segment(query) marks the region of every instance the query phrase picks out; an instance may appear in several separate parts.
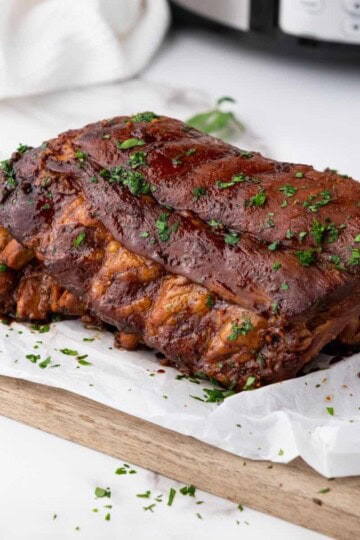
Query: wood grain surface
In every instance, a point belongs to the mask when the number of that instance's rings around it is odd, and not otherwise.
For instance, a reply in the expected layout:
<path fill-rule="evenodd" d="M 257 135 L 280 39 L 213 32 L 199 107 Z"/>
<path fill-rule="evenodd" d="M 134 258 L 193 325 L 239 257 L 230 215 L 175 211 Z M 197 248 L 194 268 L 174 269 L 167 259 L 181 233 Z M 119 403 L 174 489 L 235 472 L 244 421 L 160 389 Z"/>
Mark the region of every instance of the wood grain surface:
<path fill-rule="evenodd" d="M 23 423 L 159 473 L 184 483 L 194 485 L 200 489 L 328 535 L 334 538 L 354 540 L 360 538 L 360 478 L 348 478 L 332 480 L 324 479 L 299 459 L 288 465 L 272 464 L 265 462 L 246 460 L 197 440 L 116 410 L 70 392 L 12 378 L 0 376 L 0 414 Z"/>

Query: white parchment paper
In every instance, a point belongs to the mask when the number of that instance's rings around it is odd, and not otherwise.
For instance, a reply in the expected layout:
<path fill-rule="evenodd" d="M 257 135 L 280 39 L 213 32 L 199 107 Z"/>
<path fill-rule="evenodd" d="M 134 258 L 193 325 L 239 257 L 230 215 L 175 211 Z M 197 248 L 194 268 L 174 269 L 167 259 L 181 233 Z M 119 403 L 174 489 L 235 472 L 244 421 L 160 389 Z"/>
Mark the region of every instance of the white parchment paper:
<path fill-rule="evenodd" d="M 203 390 L 212 386 L 202 381 L 197 384 L 179 376 L 179 371 L 161 365 L 152 352 L 130 352 L 114 349 L 112 333 L 86 329 L 80 321 L 65 321 L 52 324 L 49 331 L 44 333 L 25 324 L 0 325 L 0 374 L 24 379 L 66 389 L 126 412 L 199 439 L 246 458 L 271 460 L 286 463 L 299 455 L 321 474 L 330 477 L 360 474 L 360 355 L 355 355 L 332 366 L 292 380 L 272 385 L 258 390 L 245 392 L 227 398 L 221 404 L 199 401 L 205 397 Z"/>
<path fill-rule="evenodd" d="M 284 463 L 300 456 L 323 475 L 330 477 L 360 474 L 360 355 L 356 355 L 325 370 L 318 371 L 297 379 L 273 385 L 256 391 L 244 392 L 226 399 L 222 404 L 201 402 L 193 397 L 204 398 L 202 389 L 211 386 L 206 383 L 194 384 L 185 379 L 177 380 L 178 372 L 170 368 L 163 368 L 152 352 L 127 352 L 113 349 L 113 338 L 111 334 L 86 330 L 80 322 L 68 321 L 51 325 L 50 332 L 40 333 L 23 324 L 0 325 L 0 374 L 24 379 L 70 390 L 121 410 L 207 442 L 244 457 L 256 459 L 266 459 Z M 211 106 L 214 101 L 201 91 L 171 88 L 135 79 L 127 83 L 102 86 L 7 101 L 0 104 L 1 136 L 0 158 L 5 159 L 20 142 L 36 145 L 64 130 L 103 118 L 145 110 L 152 110 L 184 119 Z M 245 149 L 257 149 L 271 156 L 272 151 L 251 129 L 248 121 L 247 130 L 238 140 L 231 141 Z M 65 348 L 78 352 L 78 356 L 70 356 L 59 351 Z M 76 357 L 88 355 L 84 360 L 92 365 L 81 365 Z M 38 366 L 50 355 L 50 364 L 43 368 Z M 28 355 L 40 355 L 35 364 L 28 359 Z M 83 338 L 96 338 L 89 342 Z M 239 108 L 240 119 L 244 112 Z"/>

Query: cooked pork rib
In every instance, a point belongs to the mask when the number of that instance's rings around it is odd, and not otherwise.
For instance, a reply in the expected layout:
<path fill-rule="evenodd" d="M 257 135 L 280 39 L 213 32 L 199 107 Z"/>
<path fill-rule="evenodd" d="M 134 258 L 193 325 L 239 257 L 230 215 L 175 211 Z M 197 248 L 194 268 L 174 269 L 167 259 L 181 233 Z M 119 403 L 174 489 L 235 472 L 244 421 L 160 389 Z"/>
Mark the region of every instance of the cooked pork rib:
<path fill-rule="evenodd" d="M 321 173 L 308 166 L 279 163 L 255 153 L 245 152 L 188 127 L 180 121 L 145 113 L 131 117 L 120 117 L 67 132 L 39 148 L 16 154 L 3 167 L 1 182 L 2 204 L 0 211 L 0 223 L 29 253 L 34 254 L 42 269 L 63 292 L 80 300 L 91 313 L 120 330 L 120 344 L 132 349 L 140 342 L 164 353 L 171 364 L 188 373 L 201 372 L 225 385 L 238 390 L 292 377 L 326 344 L 340 334 L 357 336 L 353 328 L 360 316 L 360 252 L 357 246 L 360 228 L 360 185 L 331 171 Z"/>

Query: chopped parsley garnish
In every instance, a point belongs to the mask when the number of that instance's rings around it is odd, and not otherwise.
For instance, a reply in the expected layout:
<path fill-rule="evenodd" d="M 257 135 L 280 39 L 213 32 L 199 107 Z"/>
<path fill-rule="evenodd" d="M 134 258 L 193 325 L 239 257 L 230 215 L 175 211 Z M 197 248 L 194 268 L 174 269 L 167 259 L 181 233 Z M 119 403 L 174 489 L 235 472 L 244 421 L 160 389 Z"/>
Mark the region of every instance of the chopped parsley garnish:
<path fill-rule="evenodd" d="M 299 171 L 300 172 L 296 172 L 294 175 L 295 178 L 302 178 L 304 177 L 304 173 Z"/>
<path fill-rule="evenodd" d="M 146 507 L 143 507 L 144 510 L 147 511 L 149 510 L 150 511 L 153 513 L 153 508 L 157 505 L 154 503 Z"/>
<path fill-rule="evenodd" d="M 15 172 L 12 166 L 11 160 L 4 160 L 0 162 L 0 169 L 4 171 L 4 175 L 6 176 L 7 180 L 7 186 L 11 188 L 15 188 L 17 184 L 15 176 Z"/>
<path fill-rule="evenodd" d="M 109 134 L 104 134 L 102 137 L 102 139 L 107 140 L 105 139 L 110 139 L 111 137 L 111 135 Z"/>
<path fill-rule="evenodd" d="M 288 204 L 287 200 L 283 200 L 280 206 L 282 208 L 284 208 L 288 206 Z"/>
<path fill-rule="evenodd" d="M 249 376 L 246 381 L 243 387 L 243 390 L 252 390 L 256 381 L 256 377 L 252 376 Z"/>
<path fill-rule="evenodd" d="M 295 254 L 300 262 L 301 266 L 308 267 L 315 263 L 316 258 L 316 254 L 315 250 L 311 248 L 312 249 L 306 250 L 300 250 L 295 252 Z"/>
<path fill-rule="evenodd" d="M 47 203 L 46 203 L 40 207 L 40 210 L 43 211 L 43 210 L 47 210 L 51 209 L 51 204 Z"/>
<path fill-rule="evenodd" d="M 145 111 L 147 112 L 138 113 L 135 115 L 131 117 L 131 121 L 135 123 L 138 122 L 150 122 L 160 117 L 154 113 L 154 112 L 149 111 Z"/>
<path fill-rule="evenodd" d="M 103 498 L 105 497 L 110 498 L 111 496 L 111 492 L 110 488 L 95 487 L 95 496 L 98 498 Z"/>
<path fill-rule="evenodd" d="M 26 355 L 26 360 L 27 358 L 30 362 L 35 363 L 40 359 L 40 355 L 31 354 L 27 354 L 29 355 Z"/>
<path fill-rule="evenodd" d="M 217 180 L 214 184 L 221 190 L 231 187 L 239 183 L 240 183 L 251 180 L 251 177 L 245 175 L 241 173 L 238 173 L 240 174 L 233 175 L 230 181 L 226 182 L 222 182 L 221 180 Z"/>
<path fill-rule="evenodd" d="M 337 270 L 344 271 L 346 271 L 346 269 L 339 255 L 330 255 L 330 262 L 332 262 Z"/>
<path fill-rule="evenodd" d="M 273 315 L 274 314 L 278 314 L 279 310 L 279 306 L 278 302 L 274 302 L 275 303 L 272 303 L 271 307 Z"/>
<path fill-rule="evenodd" d="M 253 153 L 252 152 L 244 151 L 240 151 L 241 157 L 243 157 L 247 159 L 251 158 L 253 155 Z"/>
<path fill-rule="evenodd" d="M 51 357 L 49 355 L 47 358 L 38 364 L 41 369 L 45 369 L 49 364 L 50 366 L 51 361 Z"/>
<path fill-rule="evenodd" d="M 240 336 L 246 336 L 250 331 L 254 329 L 250 319 L 246 318 L 244 322 L 240 325 L 233 323 L 231 328 L 231 332 L 227 339 L 230 341 L 234 341 Z"/>
<path fill-rule="evenodd" d="M 176 490 L 174 488 L 170 488 L 168 499 L 167 505 L 171 507 L 174 500 L 176 494 Z"/>
<path fill-rule="evenodd" d="M 80 162 L 78 163 L 83 164 L 88 156 L 89 155 L 85 152 L 81 151 L 76 151 L 75 154 L 75 158 Z"/>
<path fill-rule="evenodd" d="M 289 184 L 286 184 L 280 188 L 279 189 L 278 191 L 282 191 L 286 197 L 291 197 L 295 195 L 296 194 L 298 190 L 293 186 Z"/>
<path fill-rule="evenodd" d="M 190 486 L 184 486 L 178 490 L 183 495 L 188 496 L 195 497 L 196 488 L 192 485 L 188 485 Z"/>
<path fill-rule="evenodd" d="M 210 226 L 215 228 L 216 227 L 222 227 L 222 223 L 220 221 L 213 219 L 211 219 L 208 223 Z"/>
<path fill-rule="evenodd" d="M 142 238 L 148 238 L 150 234 L 148 231 L 144 231 L 142 232 L 138 235 Z"/>
<path fill-rule="evenodd" d="M 275 251 L 279 248 L 280 244 L 280 241 L 275 241 L 269 245 L 268 246 L 268 250 L 271 251 Z"/>
<path fill-rule="evenodd" d="M 306 201 L 304 201 L 303 206 L 307 208 L 312 212 L 317 212 L 321 207 L 326 205 L 333 200 L 331 192 L 327 191 L 323 191 L 316 195 L 309 195 Z"/>
<path fill-rule="evenodd" d="M 260 207 L 264 206 L 265 203 L 267 199 L 266 193 L 264 189 L 260 189 L 257 194 L 250 198 L 250 207 L 256 206 Z"/>
<path fill-rule="evenodd" d="M 93 176 L 89 178 L 89 180 L 92 184 L 93 183 L 97 184 L 99 182 L 96 176 Z"/>
<path fill-rule="evenodd" d="M 145 491 L 147 492 L 136 494 L 136 497 L 141 498 L 150 498 L 151 494 L 151 491 L 149 490 Z"/>
<path fill-rule="evenodd" d="M 299 240 L 302 242 L 307 235 L 308 233 L 305 231 L 303 231 L 299 233 Z"/>
<path fill-rule="evenodd" d="M 141 166 L 143 166 L 147 164 L 146 159 L 147 154 L 144 152 L 138 151 L 140 152 L 135 152 L 129 156 L 129 162 L 128 162 L 131 167 L 131 168 L 135 169 Z"/>
<path fill-rule="evenodd" d="M 214 306 L 215 302 L 215 301 L 212 295 L 210 294 L 208 294 L 206 298 L 206 306 L 210 308 Z"/>
<path fill-rule="evenodd" d="M 195 201 L 198 201 L 200 197 L 204 196 L 208 193 L 207 192 L 206 188 L 202 187 L 197 187 L 193 189 L 193 196 Z"/>
<path fill-rule="evenodd" d="M 28 145 L 22 144 L 20 143 L 16 151 L 20 153 L 21 154 L 23 154 L 27 152 L 30 148 Z"/>
<path fill-rule="evenodd" d="M 283 282 L 280 287 L 282 290 L 287 290 L 289 289 L 289 285 L 285 282 Z"/>
<path fill-rule="evenodd" d="M 278 271 L 280 269 L 281 265 L 282 264 L 278 261 L 276 261 L 274 262 L 272 267 L 274 271 Z"/>
<path fill-rule="evenodd" d="M 190 396 L 192 398 L 205 403 L 218 403 L 222 402 L 225 398 L 230 397 L 236 393 L 232 390 L 227 390 L 219 388 L 214 388 L 210 389 L 206 388 L 203 391 L 205 395 L 203 399 L 197 396 Z M 190 378 L 191 382 L 195 382 L 195 378 L 193 381 Z"/>
<path fill-rule="evenodd" d="M 283 449 L 279 449 L 278 455 L 281 456 L 285 455 L 284 454 L 284 450 Z"/>
<path fill-rule="evenodd" d="M 136 146 L 140 146 L 145 145 L 145 141 L 135 138 L 130 138 L 126 140 L 121 142 L 117 140 L 116 139 L 115 143 L 118 149 L 123 150 L 129 149 L 134 147 Z"/>
<path fill-rule="evenodd" d="M 334 408 L 332 407 L 327 407 L 326 409 L 328 413 L 330 416 L 334 416 Z"/>
<path fill-rule="evenodd" d="M 360 243 L 360 234 L 359 234 L 355 237 L 354 242 L 359 243 Z"/>
<path fill-rule="evenodd" d="M 294 235 L 294 233 L 290 230 L 292 229 L 288 229 L 285 234 L 285 236 L 287 239 L 291 239 Z"/>
<path fill-rule="evenodd" d="M 142 195 L 150 193 L 150 185 L 145 179 L 142 173 L 133 170 L 129 170 L 121 166 L 118 166 L 108 171 L 105 169 L 100 172 L 100 176 L 101 176 L 110 183 L 122 184 L 128 187 L 130 191 L 133 195 Z"/>
<path fill-rule="evenodd" d="M 74 350 L 67 348 L 63 348 L 65 349 L 60 349 L 60 352 L 66 355 L 73 356 L 77 356 L 80 354 L 75 350 Z"/>
<path fill-rule="evenodd" d="M 176 222 L 171 228 L 168 224 L 169 214 L 162 212 L 156 221 L 156 227 L 158 231 L 159 236 L 162 241 L 167 241 L 169 240 L 172 233 L 177 231 L 180 223 Z"/>
<path fill-rule="evenodd" d="M 174 157 L 172 160 L 173 165 L 176 166 L 180 165 L 183 163 L 183 159 L 182 158 L 187 156 L 191 156 L 196 154 L 196 150 L 197 149 L 191 148 L 186 151 L 182 152 Z"/>
<path fill-rule="evenodd" d="M 73 241 L 73 243 L 74 247 L 78 248 L 79 247 L 82 245 L 86 237 L 86 233 L 83 231 L 79 233 Z"/>
<path fill-rule="evenodd" d="M 314 238 L 317 244 L 320 245 L 324 240 L 327 233 L 327 239 L 329 243 L 335 242 L 339 236 L 339 230 L 334 223 L 333 223 L 327 218 L 324 223 L 320 223 L 318 220 L 314 219 L 312 227 L 310 231 L 311 234 Z M 341 226 L 340 228 L 345 228 Z"/>
<path fill-rule="evenodd" d="M 4 263 L 0 263 L 0 273 L 6 272 L 8 268 L 6 264 Z"/>
<path fill-rule="evenodd" d="M 348 264 L 351 266 L 356 266 L 360 264 L 360 248 L 352 248 L 351 251 L 351 255 L 348 261 Z"/>
<path fill-rule="evenodd" d="M 233 245 L 237 245 L 240 240 L 240 237 L 238 233 L 234 232 L 229 232 L 229 233 L 225 235 L 224 239 L 225 243 Z"/>

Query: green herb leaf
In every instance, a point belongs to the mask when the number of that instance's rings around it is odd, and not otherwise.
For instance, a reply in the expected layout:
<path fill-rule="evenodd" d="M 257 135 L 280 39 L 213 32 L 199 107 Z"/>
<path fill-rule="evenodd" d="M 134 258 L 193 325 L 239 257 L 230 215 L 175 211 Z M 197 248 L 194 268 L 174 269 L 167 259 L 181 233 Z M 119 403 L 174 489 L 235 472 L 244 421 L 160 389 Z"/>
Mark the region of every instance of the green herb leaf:
<path fill-rule="evenodd" d="M 304 201 L 303 206 L 307 208 L 312 212 L 318 212 L 319 208 L 326 205 L 332 201 L 332 196 L 331 192 L 327 191 L 323 191 L 316 195 L 309 195 L 306 201 Z"/>
<path fill-rule="evenodd" d="M 79 233 L 73 241 L 73 246 L 77 248 L 81 246 L 84 241 L 86 237 L 86 233 L 83 231 Z"/>
<path fill-rule="evenodd" d="M 136 497 L 141 498 L 150 498 L 151 494 L 151 492 L 152 491 L 148 490 L 144 493 L 140 493 L 136 495 Z"/>
<path fill-rule="evenodd" d="M 274 262 L 272 267 L 274 271 L 278 271 L 280 269 L 281 265 L 282 264 L 278 261 L 276 261 Z"/>
<path fill-rule="evenodd" d="M 172 233 L 177 231 L 180 223 L 176 222 L 171 228 L 168 224 L 169 214 L 164 213 L 161 213 L 156 221 L 156 227 L 158 231 L 159 236 L 162 241 L 167 241 L 169 240 Z"/>
<path fill-rule="evenodd" d="M 195 486 L 191 485 L 187 486 L 184 486 L 178 490 L 183 495 L 188 496 L 195 497 L 196 490 Z"/>
<path fill-rule="evenodd" d="M 134 147 L 136 146 L 140 146 L 145 145 L 145 141 L 135 138 L 130 138 L 126 140 L 121 142 L 117 140 L 116 139 L 115 143 L 118 149 L 123 150 L 129 149 Z"/>
<path fill-rule="evenodd" d="M 250 207 L 256 206 L 260 207 L 264 206 L 265 203 L 267 199 L 266 193 L 264 189 L 260 189 L 256 195 L 250 198 Z"/>
<path fill-rule="evenodd" d="M 171 507 L 174 500 L 176 494 L 176 490 L 174 488 L 170 488 L 168 499 L 167 505 Z"/>
<path fill-rule="evenodd" d="M 30 150 L 30 147 L 28 145 L 22 144 L 20 143 L 16 151 L 20 153 L 20 154 L 24 154 L 25 153 L 29 150 Z"/>
<path fill-rule="evenodd" d="M 279 248 L 280 244 L 280 241 L 275 241 L 269 245 L 268 246 L 268 250 L 271 251 L 275 251 Z"/>
<path fill-rule="evenodd" d="M 208 294 L 206 298 L 206 306 L 210 308 L 214 306 L 215 302 L 213 296 L 210 294 Z"/>
<path fill-rule="evenodd" d="M 218 100 L 215 108 L 195 115 L 187 121 L 188 125 L 205 133 L 211 133 L 228 130 L 232 128 L 242 131 L 244 130 L 244 126 L 237 118 L 233 112 L 229 111 L 223 111 L 220 109 L 220 105 L 225 102 L 235 102 L 230 98 L 226 97 Z"/>
<path fill-rule="evenodd" d="M 62 349 L 60 349 L 60 352 L 66 355 L 73 356 L 77 356 L 80 354 L 75 350 L 73 350 L 66 348 Z"/>
<path fill-rule="evenodd" d="M 197 187 L 193 189 L 193 196 L 195 201 L 198 201 L 200 197 L 204 196 L 208 193 L 207 192 L 206 188 L 202 187 Z"/>
<path fill-rule="evenodd" d="M 50 365 L 51 361 L 51 357 L 49 355 L 47 358 L 38 364 L 41 369 L 45 369 L 46 367 Z"/>
<path fill-rule="evenodd" d="M 250 331 L 254 329 L 254 328 L 251 322 L 250 318 L 246 318 L 242 323 L 243 324 L 239 325 L 235 323 L 233 323 L 231 329 L 231 333 L 228 337 L 229 342 L 230 341 L 234 341 L 240 336 L 246 336 Z"/>
<path fill-rule="evenodd" d="M 316 252 L 315 250 L 311 248 L 312 249 L 300 251 L 302 250 L 300 250 L 295 252 L 295 254 L 300 262 L 301 266 L 308 267 L 315 263 L 316 259 Z"/>
<path fill-rule="evenodd" d="M 334 416 L 334 408 L 332 407 L 327 407 L 326 409 L 328 413 L 330 416 Z"/>
<path fill-rule="evenodd" d="M 290 197 L 294 196 L 297 192 L 299 190 L 293 186 L 289 184 L 286 184 L 280 188 L 279 189 L 278 191 L 282 191 L 286 197 Z"/>
<path fill-rule="evenodd" d="M 154 120 L 159 118 L 159 116 L 153 112 L 149 111 L 138 113 L 137 114 L 131 117 L 131 121 L 135 123 L 140 122 L 150 122 Z"/>
<path fill-rule="evenodd" d="M 141 166 L 143 166 L 147 164 L 146 159 L 147 154 L 144 152 L 134 152 L 134 153 L 130 155 L 128 163 L 133 169 L 135 169 Z"/>
<path fill-rule="evenodd" d="M 256 377 L 252 376 L 249 376 L 246 381 L 243 387 L 243 390 L 247 391 L 248 390 L 252 390 L 256 381 Z"/>
<path fill-rule="evenodd" d="M 26 355 L 26 358 L 31 361 L 29 362 L 35 363 L 40 359 L 40 355 L 31 354 L 27 354 L 29 355 Z"/>
<path fill-rule="evenodd" d="M 240 237 L 238 233 L 234 232 L 229 232 L 224 238 L 225 243 L 233 245 L 236 245 L 240 241 Z"/>
<path fill-rule="evenodd" d="M 0 263 L 0 273 L 2 273 L 6 272 L 8 268 L 6 264 L 4 263 Z"/>
<path fill-rule="evenodd" d="M 360 249 L 358 248 L 352 248 L 351 251 L 351 255 L 348 261 L 348 264 L 351 266 L 356 266 L 360 264 Z"/>
<path fill-rule="evenodd" d="M 95 487 L 95 496 L 98 498 L 103 498 L 105 497 L 110 498 L 111 496 L 111 492 L 110 488 Z"/>

